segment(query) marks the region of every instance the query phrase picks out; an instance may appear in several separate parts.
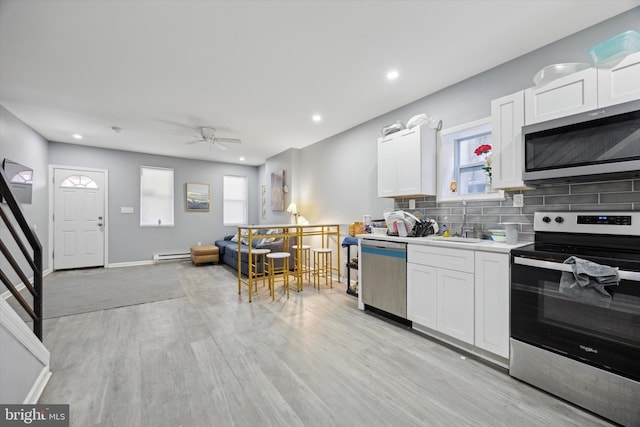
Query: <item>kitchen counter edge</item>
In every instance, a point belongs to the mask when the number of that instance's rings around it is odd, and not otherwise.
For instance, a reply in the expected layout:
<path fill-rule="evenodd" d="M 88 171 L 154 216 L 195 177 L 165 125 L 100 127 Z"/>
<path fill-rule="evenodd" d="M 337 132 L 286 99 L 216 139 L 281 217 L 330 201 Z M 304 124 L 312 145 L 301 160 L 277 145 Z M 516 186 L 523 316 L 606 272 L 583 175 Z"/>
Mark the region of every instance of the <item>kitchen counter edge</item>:
<path fill-rule="evenodd" d="M 375 240 L 405 243 L 439 247 L 444 247 L 468 250 L 502 253 L 508 254 L 513 249 L 524 246 L 532 242 L 519 242 L 514 245 L 488 240 L 483 240 L 480 242 L 469 243 L 452 241 L 438 240 L 434 239 L 435 236 L 420 237 L 403 237 L 383 235 L 365 234 L 361 234 L 354 236 L 360 239 Z"/>

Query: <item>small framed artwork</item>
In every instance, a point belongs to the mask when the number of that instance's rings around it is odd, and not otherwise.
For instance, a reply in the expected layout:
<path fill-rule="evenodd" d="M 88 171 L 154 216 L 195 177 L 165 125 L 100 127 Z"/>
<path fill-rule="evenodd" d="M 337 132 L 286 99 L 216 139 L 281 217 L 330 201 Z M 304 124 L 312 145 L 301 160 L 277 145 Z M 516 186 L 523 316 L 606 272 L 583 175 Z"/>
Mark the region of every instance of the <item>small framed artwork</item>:
<path fill-rule="evenodd" d="M 186 205 L 187 211 L 206 212 L 210 212 L 210 188 L 209 184 L 203 183 L 186 183 Z"/>
<path fill-rule="evenodd" d="M 273 173 L 271 175 L 271 207 L 272 211 L 284 211 L 284 170 L 281 174 Z"/>

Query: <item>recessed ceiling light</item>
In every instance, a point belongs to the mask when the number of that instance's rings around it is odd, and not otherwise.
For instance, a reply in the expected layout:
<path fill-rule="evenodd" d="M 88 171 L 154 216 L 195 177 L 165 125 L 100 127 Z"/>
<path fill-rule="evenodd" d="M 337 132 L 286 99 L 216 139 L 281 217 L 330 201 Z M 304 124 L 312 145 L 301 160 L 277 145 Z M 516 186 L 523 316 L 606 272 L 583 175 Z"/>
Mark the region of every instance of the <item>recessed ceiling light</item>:
<path fill-rule="evenodd" d="M 315 114 L 312 116 L 312 120 L 317 123 L 318 121 L 319 123 L 322 119 L 321 115 L 317 114 Z"/>
<path fill-rule="evenodd" d="M 399 72 L 396 70 L 392 70 L 388 72 L 386 77 L 387 77 L 388 80 L 394 80 L 398 78 L 399 76 Z"/>
<path fill-rule="evenodd" d="M 240 157 L 239 160 L 241 161 L 245 161 L 245 157 Z"/>
<path fill-rule="evenodd" d="M 79 140 L 83 138 L 82 135 L 78 134 L 74 134 L 72 135 L 73 137 L 74 138 Z"/>

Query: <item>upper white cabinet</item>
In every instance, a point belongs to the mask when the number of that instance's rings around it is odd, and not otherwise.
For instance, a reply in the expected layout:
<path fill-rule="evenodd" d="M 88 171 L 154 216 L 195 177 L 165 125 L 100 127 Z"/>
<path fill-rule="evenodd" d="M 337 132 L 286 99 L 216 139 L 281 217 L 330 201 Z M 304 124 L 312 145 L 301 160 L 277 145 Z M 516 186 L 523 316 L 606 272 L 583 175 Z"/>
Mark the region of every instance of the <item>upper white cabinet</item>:
<path fill-rule="evenodd" d="M 524 90 L 492 101 L 491 105 L 493 158 L 492 167 L 492 184 L 494 189 L 517 188 L 525 188 L 522 178 L 522 173 L 524 169 L 524 149 L 522 137 L 522 129 L 525 119 Z"/>
<path fill-rule="evenodd" d="M 629 55 L 618 61 L 613 61 L 599 65 L 597 73 L 598 83 L 598 107 L 604 107 L 629 101 L 640 99 L 640 52 Z"/>
<path fill-rule="evenodd" d="M 509 358 L 509 323 L 510 285 L 509 258 L 508 254 L 475 251 L 475 346 L 505 358 Z"/>
<path fill-rule="evenodd" d="M 596 109 L 598 104 L 598 74 L 596 68 L 589 68 L 557 79 L 547 84 L 530 88 L 525 90 L 525 124 L 528 125 L 591 110 Z"/>
<path fill-rule="evenodd" d="M 378 197 L 396 197 L 418 195 L 436 195 L 436 131 L 426 126 L 418 126 L 411 129 L 406 129 L 378 139 Z"/>

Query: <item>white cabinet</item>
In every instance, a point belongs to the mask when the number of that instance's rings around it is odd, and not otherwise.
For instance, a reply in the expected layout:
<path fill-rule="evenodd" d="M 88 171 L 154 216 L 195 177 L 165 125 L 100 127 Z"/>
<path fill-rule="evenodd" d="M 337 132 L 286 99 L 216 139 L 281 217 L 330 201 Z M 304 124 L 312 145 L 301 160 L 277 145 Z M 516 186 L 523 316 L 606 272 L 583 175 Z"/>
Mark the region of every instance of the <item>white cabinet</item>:
<path fill-rule="evenodd" d="M 524 90 L 492 101 L 491 106 L 492 128 L 492 185 L 494 189 L 519 188 L 526 188 L 522 178 L 522 173 L 524 169 L 524 144 L 522 134 L 522 128 L 525 116 L 524 97 Z"/>
<path fill-rule="evenodd" d="M 483 252 L 484 251 L 447 248 L 435 246 L 409 244 L 407 251 L 407 318 L 412 321 L 415 328 L 444 340 L 448 337 L 454 338 L 450 343 L 466 349 L 491 360 L 502 362 L 509 357 L 510 275 L 509 253 Z"/>
<path fill-rule="evenodd" d="M 527 125 L 596 109 L 598 102 L 598 74 L 596 68 L 589 68 L 557 79 L 549 83 L 531 88 L 525 90 L 525 124 Z"/>
<path fill-rule="evenodd" d="M 617 61 L 613 61 L 603 64 L 599 64 L 597 72 L 598 84 L 598 107 L 604 107 L 621 103 L 640 99 L 640 51 Z"/>
<path fill-rule="evenodd" d="M 437 301 L 438 305 L 437 326 L 437 330 L 452 337 L 469 344 L 474 344 L 474 274 L 465 272 L 450 270 L 442 268 L 437 268 Z"/>
<path fill-rule="evenodd" d="M 437 323 L 436 319 L 437 313 L 437 268 L 413 263 L 407 263 L 407 316 L 409 320 L 432 329 L 437 329 Z"/>
<path fill-rule="evenodd" d="M 378 139 L 378 197 L 394 197 L 418 195 L 436 195 L 436 134 L 434 130 L 426 126 L 418 126 L 411 129 L 406 129 Z"/>
<path fill-rule="evenodd" d="M 474 341 L 474 251 L 408 244 L 407 257 L 407 311 L 408 319 L 418 325 L 422 325 L 472 345 Z"/>
<path fill-rule="evenodd" d="M 509 308 L 510 302 L 509 295 L 509 254 L 482 252 L 476 251 L 475 256 L 475 346 L 505 358 L 509 358 Z"/>

